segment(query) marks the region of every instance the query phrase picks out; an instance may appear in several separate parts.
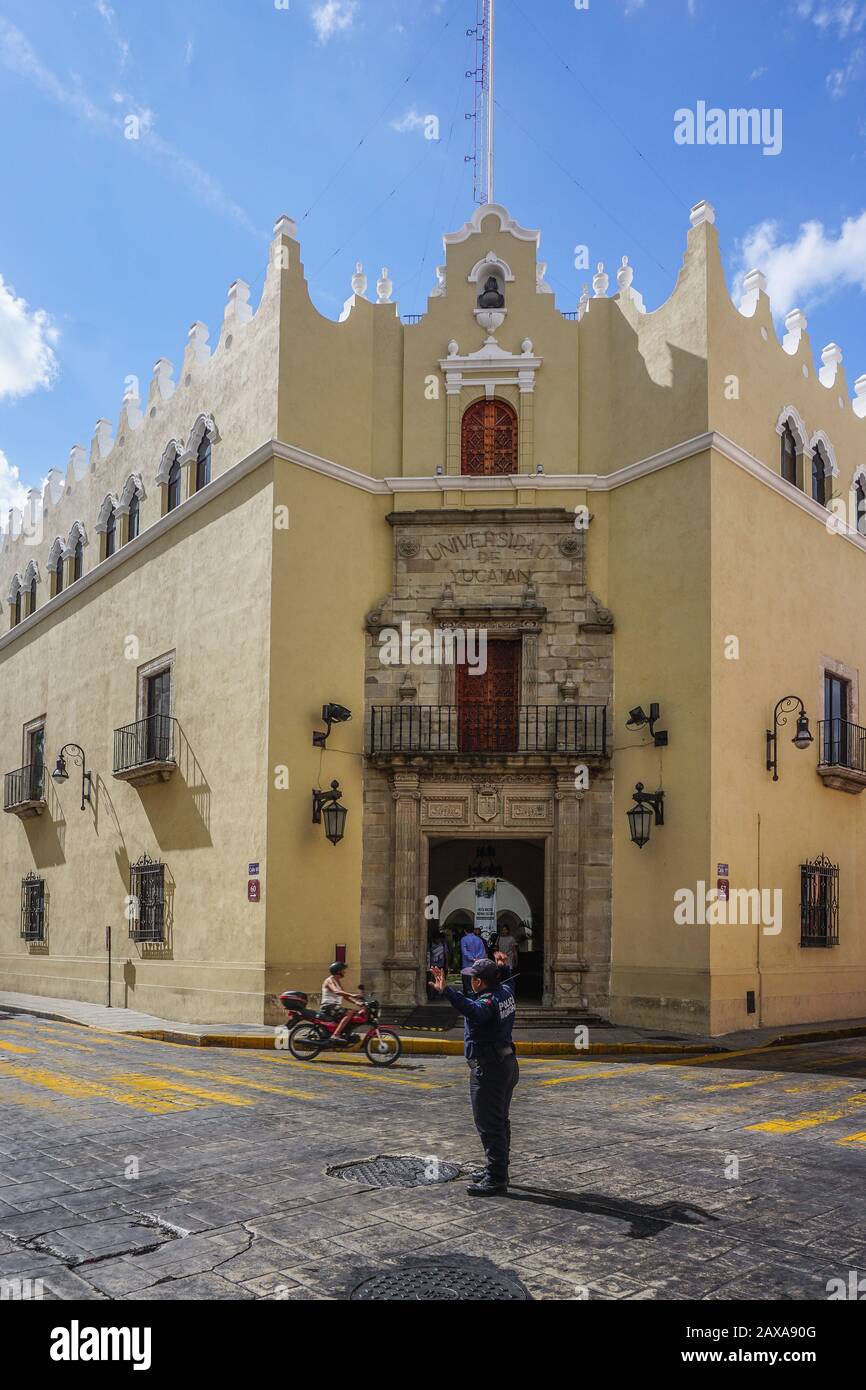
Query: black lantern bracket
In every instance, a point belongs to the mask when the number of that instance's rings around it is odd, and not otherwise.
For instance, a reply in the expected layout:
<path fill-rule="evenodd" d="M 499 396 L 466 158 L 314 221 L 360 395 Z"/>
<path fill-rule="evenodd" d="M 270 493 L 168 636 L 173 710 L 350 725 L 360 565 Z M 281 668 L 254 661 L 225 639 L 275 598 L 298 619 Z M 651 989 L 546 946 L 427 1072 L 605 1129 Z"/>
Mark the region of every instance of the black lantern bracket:
<path fill-rule="evenodd" d="M 333 780 L 329 790 L 312 789 L 312 823 L 316 825 L 321 823 L 324 817 L 326 838 L 335 846 L 343 837 L 348 810 L 341 802 L 342 793 L 338 780 Z"/>
<path fill-rule="evenodd" d="M 352 718 L 352 713 L 347 708 L 335 703 L 327 703 L 322 708 L 322 720 L 326 725 L 326 729 L 322 731 L 313 730 L 313 747 L 325 748 L 334 723 L 346 722 Z"/>
<path fill-rule="evenodd" d="M 790 695 L 778 700 L 774 711 L 772 728 L 766 731 L 766 770 L 773 773 L 773 781 L 779 781 L 778 762 L 778 728 L 786 725 L 789 717 L 799 710 L 797 717 L 796 730 L 792 741 L 797 748 L 804 749 L 811 744 L 813 740 L 803 700 L 796 695 Z"/>
<path fill-rule="evenodd" d="M 86 755 L 80 745 L 71 742 L 64 745 L 60 750 L 52 777 L 58 781 L 68 780 L 68 773 L 66 767 L 66 755 L 70 754 L 75 761 L 80 761 L 82 768 L 82 789 L 81 810 L 85 810 L 85 804 L 91 804 L 92 776 L 86 765 Z"/>
<path fill-rule="evenodd" d="M 646 792 L 643 783 L 638 782 L 632 795 L 635 803 L 639 806 L 649 805 L 654 813 L 654 824 L 658 827 L 664 826 L 664 800 L 665 794 L 663 790 L 658 790 L 654 792 Z"/>
<path fill-rule="evenodd" d="M 668 747 L 669 736 L 667 730 L 657 730 L 655 726 L 660 718 L 660 703 L 652 702 L 649 707 L 648 716 L 640 706 L 630 710 L 626 724 L 629 728 L 647 727 L 656 747 Z"/>

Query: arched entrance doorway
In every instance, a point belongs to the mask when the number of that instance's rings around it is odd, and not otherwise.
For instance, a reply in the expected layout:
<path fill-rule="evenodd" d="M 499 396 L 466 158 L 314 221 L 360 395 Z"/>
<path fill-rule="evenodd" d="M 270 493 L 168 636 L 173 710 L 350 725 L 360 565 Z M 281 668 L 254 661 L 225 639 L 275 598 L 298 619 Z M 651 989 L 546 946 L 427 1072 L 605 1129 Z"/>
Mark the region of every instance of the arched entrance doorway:
<path fill-rule="evenodd" d="M 544 973 L 544 845 L 542 841 L 502 838 L 490 847 L 502 872 L 496 876 L 495 931 L 487 933 L 493 947 L 506 927 L 517 942 L 518 966 L 514 987 L 518 997 L 526 1001 L 540 1001 L 543 993 Z M 474 839 L 462 838 L 430 841 L 428 892 L 438 904 L 439 917 L 429 923 L 428 942 L 445 937 L 451 983 L 458 985 L 460 967 L 459 944 L 462 934 L 473 927 L 476 909 L 475 878 L 469 875 L 478 850 Z"/>

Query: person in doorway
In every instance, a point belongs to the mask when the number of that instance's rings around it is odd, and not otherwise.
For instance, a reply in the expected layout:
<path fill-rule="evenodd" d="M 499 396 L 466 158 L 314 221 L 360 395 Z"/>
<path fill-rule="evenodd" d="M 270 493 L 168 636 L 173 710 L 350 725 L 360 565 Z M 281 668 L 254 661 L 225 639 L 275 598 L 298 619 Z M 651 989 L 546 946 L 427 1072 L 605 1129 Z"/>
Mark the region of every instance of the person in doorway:
<path fill-rule="evenodd" d="M 477 960 L 469 969 L 473 998 L 465 997 L 447 985 L 441 969 L 434 971 L 434 989 L 448 999 L 454 1008 L 464 1016 L 464 1048 L 470 1071 L 470 1096 L 474 1120 L 486 1155 L 486 1170 L 475 1175 L 466 1192 L 473 1196 L 491 1196 L 507 1192 L 511 1139 L 510 1108 L 513 1092 L 519 1080 L 519 1070 L 512 1038 L 515 1009 L 514 996 L 509 984 L 501 982 L 501 966 L 485 958 Z"/>
<path fill-rule="evenodd" d="M 331 1017 L 339 1017 L 339 1022 L 330 1040 L 332 1044 L 337 1044 L 355 1010 L 355 1006 L 362 1005 L 364 1001 L 360 997 L 353 995 L 343 988 L 343 978 L 347 969 L 347 963 L 338 961 L 331 964 L 329 974 L 323 983 L 321 991 L 320 1006 L 323 1011 L 328 1010 Z M 352 1007 L 345 1007 L 347 1003 Z"/>
<path fill-rule="evenodd" d="M 471 994 L 471 977 L 466 973 L 468 968 L 478 961 L 487 957 L 487 949 L 479 928 L 476 926 L 465 933 L 461 940 L 461 967 L 463 983 L 463 990 L 465 995 Z"/>
<path fill-rule="evenodd" d="M 518 948 L 516 939 L 511 933 L 510 927 L 505 923 L 499 935 L 497 945 L 497 951 L 506 956 L 510 973 L 516 973 L 518 966 Z"/>
<path fill-rule="evenodd" d="M 447 971 L 448 958 L 447 945 L 445 938 L 440 930 L 436 929 L 431 934 L 428 946 L 427 959 L 428 970 L 427 979 L 428 998 L 435 997 L 432 987 L 432 969 L 437 968 Z"/>

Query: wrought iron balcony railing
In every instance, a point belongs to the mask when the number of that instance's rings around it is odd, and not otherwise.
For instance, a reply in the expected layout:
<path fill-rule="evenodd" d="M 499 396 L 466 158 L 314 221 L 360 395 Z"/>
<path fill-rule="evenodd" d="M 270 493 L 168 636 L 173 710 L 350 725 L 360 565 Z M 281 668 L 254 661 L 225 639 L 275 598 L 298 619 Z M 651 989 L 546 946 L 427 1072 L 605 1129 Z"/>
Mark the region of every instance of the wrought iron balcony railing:
<path fill-rule="evenodd" d="M 517 706 L 505 702 L 501 703 L 455 706 L 390 705 L 372 707 L 367 749 L 370 755 L 404 753 L 445 755 L 522 753 L 603 756 L 607 753 L 607 708 L 603 705 Z"/>
<path fill-rule="evenodd" d="M 30 764 L 5 774 L 4 781 L 4 811 L 12 811 L 19 807 L 41 802 L 44 798 L 44 768 L 42 764 Z"/>
<path fill-rule="evenodd" d="M 819 722 L 819 767 L 830 767 L 843 768 L 866 774 L 866 728 L 837 718 Z"/>
<path fill-rule="evenodd" d="M 175 763 L 176 721 L 172 716 L 154 715 L 114 730 L 114 755 L 113 772 L 116 777 L 153 764 L 168 765 Z"/>

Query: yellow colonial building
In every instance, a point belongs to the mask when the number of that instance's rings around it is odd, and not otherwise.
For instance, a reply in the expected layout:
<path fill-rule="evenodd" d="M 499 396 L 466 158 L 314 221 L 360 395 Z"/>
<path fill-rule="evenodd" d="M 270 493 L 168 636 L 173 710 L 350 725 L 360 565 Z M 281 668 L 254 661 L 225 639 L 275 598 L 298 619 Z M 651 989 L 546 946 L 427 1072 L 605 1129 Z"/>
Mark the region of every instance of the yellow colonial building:
<path fill-rule="evenodd" d="M 399 1014 L 424 1003 L 430 937 L 452 944 L 476 911 L 475 881 L 496 882 L 496 923 L 517 939 L 521 1009 L 577 1021 L 594 1017 L 688 1034 L 866 1015 L 866 715 L 858 707 L 866 644 L 860 601 L 866 580 L 866 376 L 851 399 L 836 344 L 814 356 L 802 312 L 789 313 L 780 342 L 759 270 L 748 276 L 741 305 L 729 300 L 711 206 L 696 205 L 680 275 L 666 303 L 647 313 L 624 258 L 613 290 L 602 266 L 574 312 L 561 312 L 546 281 L 538 236 L 492 202 L 446 238 L 427 313 L 401 321 L 386 271 L 371 294 L 360 266 L 338 323 L 311 305 L 293 221 L 277 222 L 259 306 L 235 281 L 216 342 L 195 322 L 178 371 L 160 358 L 146 394 L 129 383 L 116 426 L 104 419 L 3 534 L 0 575 L 7 617 L 0 640 L 0 989 L 105 1001 L 110 926 L 112 1001 L 175 1020 L 278 1022 L 281 989 L 316 989 L 336 953 Z"/>

